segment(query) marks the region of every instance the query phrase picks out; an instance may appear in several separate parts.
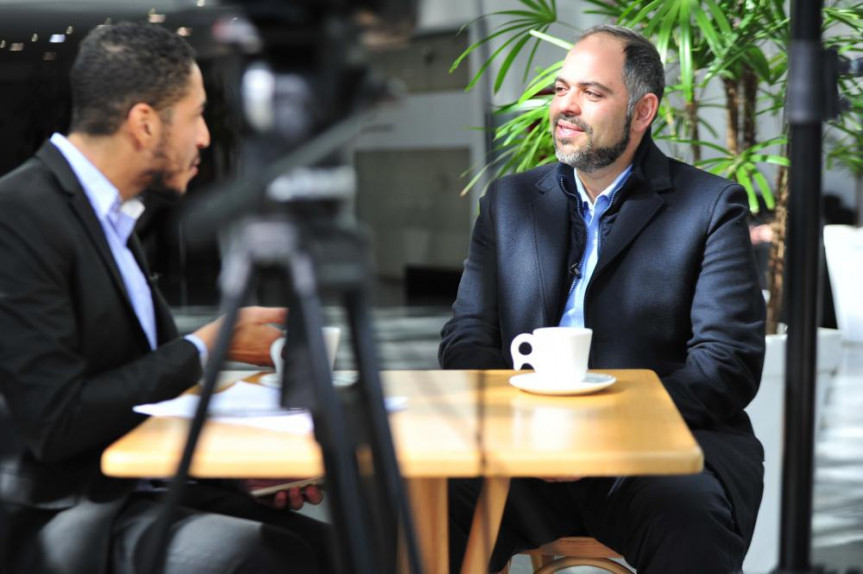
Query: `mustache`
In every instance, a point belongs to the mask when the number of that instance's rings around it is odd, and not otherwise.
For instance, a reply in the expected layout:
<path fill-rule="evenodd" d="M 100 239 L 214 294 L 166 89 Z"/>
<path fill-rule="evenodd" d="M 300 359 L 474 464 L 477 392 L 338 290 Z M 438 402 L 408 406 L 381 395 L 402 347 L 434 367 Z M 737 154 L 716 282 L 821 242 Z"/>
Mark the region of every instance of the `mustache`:
<path fill-rule="evenodd" d="M 562 120 L 574 125 L 589 135 L 593 135 L 593 129 L 581 118 L 577 116 L 562 114 L 557 114 L 553 119 L 553 127 L 556 127 L 558 123 Z"/>

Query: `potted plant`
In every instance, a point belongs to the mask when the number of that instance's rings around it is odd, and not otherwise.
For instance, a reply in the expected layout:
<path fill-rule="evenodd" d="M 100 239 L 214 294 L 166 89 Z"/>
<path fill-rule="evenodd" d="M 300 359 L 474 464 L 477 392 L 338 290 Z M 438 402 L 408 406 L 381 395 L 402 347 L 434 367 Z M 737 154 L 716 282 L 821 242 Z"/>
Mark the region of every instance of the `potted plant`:
<path fill-rule="evenodd" d="M 745 568 L 761 572 L 771 568 L 778 553 L 778 520 L 784 380 L 784 335 L 777 334 L 781 309 L 788 186 L 787 127 L 782 119 L 788 66 L 789 20 L 783 0 L 702 0 L 698 2 L 664 2 L 660 0 L 585 0 L 590 13 L 602 15 L 609 21 L 639 30 L 654 42 L 667 67 L 667 90 L 653 129 L 653 138 L 665 142 L 668 154 L 738 182 L 747 191 L 753 213 L 763 205 L 773 213 L 768 271 L 768 352 L 760 394 L 748 409 L 768 454 L 761 516 Z M 488 36 L 472 44 L 452 66 L 462 65 L 468 55 L 486 44 L 495 48 L 474 74 L 469 90 L 486 74 L 494 73 L 493 89 L 497 93 L 521 56 L 526 59 L 523 90 L 516 100 L 494 111 L 503 119 L 494 129 L 495 146 L 490 160 L 468 181 L 465 191 L 485 180 L 555 161 L 546 106 L 551 94 L 550 86 L 572 42 L 547 34 L 553 24 L 558 23 L 556 0 L 518 0 L 519 8 L 490 14 L 500 23 Z M 847 80 L 840 86 L 855 112 L 836 121 L 825 139 L 828 162 L 842 164 L 859 175 L 861 158 L 859 113 L 863 110 L 863 87 Z M 851 0 L 839 0 L 824 8 L 825 44 L 851 54 L 863 50 L 863 10 Z M 819 372 L 834 373 L 839 360 L 840 337 L 835 331 L 819 341 Z M 561 48 L 560 60 L 546 67 L 533 69 L 539 42 L 548 42 Z M 771 133 L 762 127 L 772 120 L 776 127 Z M 721 110 L 722 123 L 710 119 Z M 818 384 L 822 397 L 827 385 L 822 381 Z"/>

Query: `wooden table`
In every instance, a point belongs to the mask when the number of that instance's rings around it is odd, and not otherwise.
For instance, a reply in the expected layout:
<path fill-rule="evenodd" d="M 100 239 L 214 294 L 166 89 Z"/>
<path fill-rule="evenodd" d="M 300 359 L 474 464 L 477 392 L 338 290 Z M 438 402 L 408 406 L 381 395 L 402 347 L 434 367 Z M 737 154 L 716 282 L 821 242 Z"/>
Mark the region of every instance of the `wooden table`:
<path fill-rule="evenodd" d="M 448 570 L 446 483 L 447 477 L 485 476 L 486 480 L 462 572 L 483 572 L 499 526 L 511 476 L 603 476 L 698 473 L 703 465 L 703 454 L 653 371 L 643 370 L 613 370 L 603 372 L 617 376 L 617 383 L 595 394 L 566 397 L 530 395 L 507 384 L 514 371 L 388 371 L 382 373 L 386 394 L 408 397 L 407 409 L 390 414 L 391 427 L 402 474 L 406 477 L 426 573 L 444 573 Z M 190 474 L 199 477 L 282 477 L 315 476 L 323 472 L 319 447 L 310 436 L 293 435 L 230 424 L 209 422 L 203 431 Z M 109 447 L 101 457 L 105 474 L 128 477 L 170 476 L 176 469 L 189 421 L 175 418 L 151 418 Z"/>

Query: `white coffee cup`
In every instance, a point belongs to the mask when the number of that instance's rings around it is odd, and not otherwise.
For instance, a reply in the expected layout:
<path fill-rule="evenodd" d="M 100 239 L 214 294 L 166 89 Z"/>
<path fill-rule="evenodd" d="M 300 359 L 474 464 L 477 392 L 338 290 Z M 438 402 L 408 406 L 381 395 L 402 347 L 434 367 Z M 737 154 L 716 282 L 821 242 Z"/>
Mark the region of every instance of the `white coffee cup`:
<path fill-rule="evenodd" d="M 281 386 L 282 371 L 284 363 L 282 356 L 282 352 L 286 341 L 286 337 L 281 337 L 273 342 L 270 349 L 271 358 L 276 369 L 275 376 L 265 376 L 261 378 L 260 382 L 267 386 Z M 331 371 L 333 370 L 341 331 L 339 327 L 334 327 L 330 326 L 321 328 Z"/>
<path fill-rule="evenodd" d="M 515 337 L 510 345 L 515 369 L 520 369 L 526 364 L 530 364 L 539 376 L 561 384 L 583 381 L 586 377 L 592 333 L 590 328 L 568 327 L 547 327 L 535 329 L 532 333 L 522 333 Z M 531 351 L 526 354 L 520 353 L 520 346 L 526 343 L 530 345 Z"/>

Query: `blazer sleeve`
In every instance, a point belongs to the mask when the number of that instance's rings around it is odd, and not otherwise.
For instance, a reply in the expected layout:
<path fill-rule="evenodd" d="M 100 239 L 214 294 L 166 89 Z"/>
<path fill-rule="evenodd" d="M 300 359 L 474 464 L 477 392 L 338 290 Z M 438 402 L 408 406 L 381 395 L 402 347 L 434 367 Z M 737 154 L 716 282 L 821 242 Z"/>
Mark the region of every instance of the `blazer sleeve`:
<path fill-rule="evenodd" d="M 494 200 L 497 192 L 494 185 L 480 200 L 480 210 L 473 231 L 467 257 L 453 309 L 453 316 L 444 326 L 441 333 L 442 338 L 438 356 L 441 367 L 445 369 L 503 369 L 508 367 L 501 349 L 501 335 L 499 311 L 497 268 L 497 249 L 494 232 Z"/>
<path fill-rule="evenodd" d="M 123 308 L 98 319 L 110 333 L 105 339 L 117 343 L 98 350 L 98 359 L 113 366 L 97 372 L 92 367 L 93 357 L 85 356 L 83 342 L 88 335 L 80 325 L 81 301 L 105 294 L 84 293 L 76 276 L 87 272 L 73 261 L 82 254 L 82 235 L 60 217 L 65 214 L 54 205 L 22 206 L 22 202 L 0 201 L 0 375 L 0 389 L 30 451 L 38 459 L 51 462 L 65 460 L 95 449 L 99 451 L 145 419 L 132 411 L 133 405 L 173 398 L 195 383 L 202 373 L 197 349 L 192 343 L 182 339 L 171 340 L 151 353 L 129 343 L 129 323 Z"/>
<path fill-rule="evenodd" d="M 748 209 L 744 190 L 736 185 L 728 185 L 716 198 L 704 237 L 703 256 L 696 280 L 691 310 L 692 335 L 687 344 L 686 362 L 682 367 L 664 375 L 662 379 L 671 397 L 691 428 L 707 428 L 738 416 L 754 397 L 759 387 L 765 349 L 765 305 L 758 283 L 756 267 L 747 224 Z"/>

